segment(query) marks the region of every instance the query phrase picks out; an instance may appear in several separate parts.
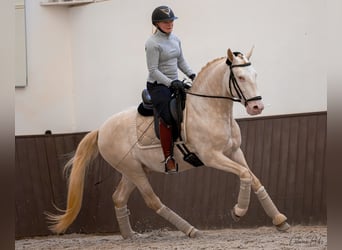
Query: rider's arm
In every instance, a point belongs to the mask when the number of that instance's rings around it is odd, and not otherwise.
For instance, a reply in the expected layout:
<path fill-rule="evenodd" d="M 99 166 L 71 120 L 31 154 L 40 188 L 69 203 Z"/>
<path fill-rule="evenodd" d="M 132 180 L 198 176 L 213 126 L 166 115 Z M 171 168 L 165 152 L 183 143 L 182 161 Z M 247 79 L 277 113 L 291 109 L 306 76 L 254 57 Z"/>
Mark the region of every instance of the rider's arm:
<path fill-rule="evenodd" d="M 185 75 L 189 77 L 194 74 L 195 74 L 186 61 L 183 55 L 181 44 L 180 40 L 179 43 L 180 54 L 177 61 L 178 65 L 178 67 Z"/>

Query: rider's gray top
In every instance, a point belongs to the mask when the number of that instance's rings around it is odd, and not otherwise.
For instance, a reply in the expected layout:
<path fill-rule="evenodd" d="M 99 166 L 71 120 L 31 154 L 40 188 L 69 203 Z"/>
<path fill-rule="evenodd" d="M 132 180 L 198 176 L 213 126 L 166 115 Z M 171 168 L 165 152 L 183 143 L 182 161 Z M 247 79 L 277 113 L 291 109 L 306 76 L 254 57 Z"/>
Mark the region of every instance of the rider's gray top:
<path fill-rule="evenodd" d="M 147 81 L 152 83 L 156 81 L 169 87 L 172 81 L 178 79 L 178 73 L 177 69 L 179 68 L 185 75 L 189 76 L 195 74 L 184 59 L 181 47 L 181 42 L 175 35 L 162 33 L 159 29 L 146 41 L 145 45 L 147 65 L 149 72 L 148 76 Z"/>

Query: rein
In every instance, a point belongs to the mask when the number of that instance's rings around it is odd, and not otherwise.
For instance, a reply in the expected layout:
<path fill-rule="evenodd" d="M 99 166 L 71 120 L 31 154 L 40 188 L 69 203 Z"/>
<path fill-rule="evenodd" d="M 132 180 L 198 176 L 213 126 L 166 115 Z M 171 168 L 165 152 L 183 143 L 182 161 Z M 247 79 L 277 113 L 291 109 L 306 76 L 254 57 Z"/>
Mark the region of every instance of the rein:
<path fill-rule="evenodd" d="M 187 91 L 186 90 L 186 94 L 202 97 L 208 98 L 223 99 L 227 99 L 237 102 L 241 102 L 241 99 L 235 98 L 237 97 L 223 96 L 217 96 L 207 95 L 195 93 Z"/>
<path fill-rule="evenodd" d="M 192 95 L 200 97 L 208 98 L 223 99 L 227 99 L 236 102 L 240 102 L 241 104 L 243 100 L 245 106 L 247 106 L 247 103 L 251 101 L 257 100 L 261 100 L 262 98 L 261 96 L 257 96 L 247 99 L 244 95 L 236 79 L 232 69 L 235 67 L 246 67 L 251 65 L 251 63 L 250 62 L 243 64 L 232 65 L 232 63 L 227 58 L 226 63 L 230 68 L 229 85 L 229 89 L 231 96 L 218 96 L 208 95 L 190 92 L 191 91 L 186 91 L 186 93 Z M 234 97 L 232 93 L 232 87 L 234 87 L 236 94 L 237 92 L 238 97 Z M 235 53 L 240 53 L 238 52 L 234 52 L 235 55 L 237 55 Z"/>

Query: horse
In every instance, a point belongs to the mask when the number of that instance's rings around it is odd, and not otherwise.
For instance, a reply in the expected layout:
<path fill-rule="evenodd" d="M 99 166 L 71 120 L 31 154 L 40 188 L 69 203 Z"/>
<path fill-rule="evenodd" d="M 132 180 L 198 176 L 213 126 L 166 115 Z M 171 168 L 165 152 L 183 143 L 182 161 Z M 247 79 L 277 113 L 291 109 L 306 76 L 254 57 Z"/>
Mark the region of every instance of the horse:
<path fill-rule="evenodd" d="M 205 167 L 210 167 L 237 175 L 240 180 L 240 187 L 236 204 L 230 211 L 232 218 L 237 221 L 246 214 L 250 201 L 251 190 L 255 193 L 265 212 L 272 220 L 273 225 L 280 231 L 286 231 L 291 227 L 287 222 L 287 217 L 279 211 L 262 184 L 249 167 L 240 146 L 241 142 L 240 128 L 233 117 L 233 102 L 240 102 L 245 108 L 249 115 L 258 115 L 263 111 L 264 106 L 256 84 L 256 71 L 252 66 L 250 60 L 253 48 L 245 55 L 239 52 L 234 52 L 229 48 L 226 56 L 209 61 L 200 71 L 192 83 L 191 88 L 187 90 L 181 133 L 184 144 L 198 157 Z M 65 168 L 71 168 L 68 185 L 67 206 L 62 214 L 47 213 L 47 218 L 50 224 L 49 229 L 53 232 L 59 234 L 64 233 L 77 216 L 81 208 L 85 175 L 87 167 L 99 154 L 114 168 L 123 175 L 112 197 L 116 216 L 121 234 L 124 239 L 134 237 L 138 234 L 132 229 L 129 218 L 130 212 L 126 206 L 131 193 L 135 188 L 139 190 L 147 206 L 172 224 L 190 238 L 200 236 L 201 232 L 164 204 L 155 193 L 148 179 L 148 174 L 152 171 L 164 173 L 163 157 L 160 144 L 154 133 L 153 117 L 145 117 L 139 114 L 136 108 L 130 108 L 113 115 L 96 130 L 89 132 L 80 142 L 72 159 L 66 164 Z M 174 156 L 179 166 L 179 172 L 192 169 L 192 165 L 183 160 L 181 152 L 175 150 Z"/>

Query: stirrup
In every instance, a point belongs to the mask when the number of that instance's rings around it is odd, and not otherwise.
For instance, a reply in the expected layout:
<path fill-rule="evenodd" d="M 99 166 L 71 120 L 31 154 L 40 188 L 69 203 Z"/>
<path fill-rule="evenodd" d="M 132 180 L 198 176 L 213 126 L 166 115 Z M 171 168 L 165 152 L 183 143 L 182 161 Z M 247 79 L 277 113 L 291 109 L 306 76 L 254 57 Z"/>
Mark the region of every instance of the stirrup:
<path fill-rule="evenodd" d="M 174 156 L 169 155 L 171 156 L 168 156 L 165 160 L 164 165 L 165 163 L 165 172 L 169 174 L 177 173 L 178 171 L 178 164 L 173 157 Z M 170 169 L 167 167 L 167 163 L 171 160 L 173 160 L 175 165 L 175 168 Z"/>

